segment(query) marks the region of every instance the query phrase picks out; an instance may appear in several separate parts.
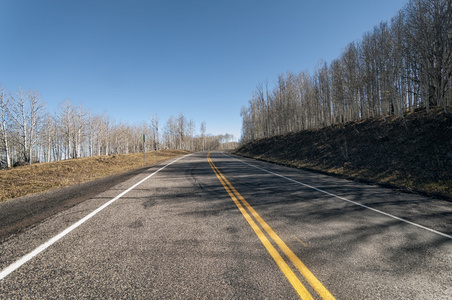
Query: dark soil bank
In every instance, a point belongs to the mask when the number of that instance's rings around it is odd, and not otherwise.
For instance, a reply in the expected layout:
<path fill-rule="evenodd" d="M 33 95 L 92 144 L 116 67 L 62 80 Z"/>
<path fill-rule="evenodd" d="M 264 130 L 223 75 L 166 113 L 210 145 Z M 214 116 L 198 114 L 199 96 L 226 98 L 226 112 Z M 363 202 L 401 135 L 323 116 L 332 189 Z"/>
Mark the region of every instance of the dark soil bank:
<path fill-rule="evenodd" d="M 434 109 L 428 114 L 423 110 L 408 114 L 403 118 L 372 119 L 348 123 L 344 125 L 337 125 L 317 130 L 310 130 L 262 139 L 242 145 L 235 153 L 240 155 L 340 176 L 360 181 L 380 184 L 391 187 L 452 200 L 452 114 L 441 109 Z"/>

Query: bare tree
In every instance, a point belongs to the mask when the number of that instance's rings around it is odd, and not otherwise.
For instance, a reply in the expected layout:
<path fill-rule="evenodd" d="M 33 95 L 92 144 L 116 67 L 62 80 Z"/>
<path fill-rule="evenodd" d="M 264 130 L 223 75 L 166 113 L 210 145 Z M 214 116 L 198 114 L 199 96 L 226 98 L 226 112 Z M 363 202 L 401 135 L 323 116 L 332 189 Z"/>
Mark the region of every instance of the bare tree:
<path fill-rule="evenodd" d="M 36 142 L 36 137 L 35 135 L 38 130 L 39 124 L 43 115 L 44 108 L 44 104 L 38 92 L 33 90 L 26 92 L 19 88 L 19 89 L 16 93 L 16 97 L 12 98 L 11 105 L 12 118 L 14 126 L 17 132 L 17 142 L 19 146 L 20 159 L 31 164 L 32 162 L 32 155 L 33 147 Z"/>
<path fill-rule="evenodd" d="M 153 134 L 154 148 L 156 152 L 156 160 L 158 161 L 159 140 L 159 118 L 157 114 L 155 114 L 151 119 L 151 126 Z"/>
<path fill-rule="evenodd" d="M 78 158 L 83 156 L 82 151 L 85 138 L 84 129 L 85 131 L 86 118 L 87 114 L 81 106 L 77 106 L 79 107 L 76 107 L 74 113 L 75 113 L 74 118 L 74 152 L 73 157 Z"/>
<path fill-rule="evenodd" d="M 11 162 L 9 148 L 8 126 L 9 120 L 9 114 L 8 110 L 9 102 L 4 89 L 0 85 L 0 134 L 3 145 L 3 151 L 1 151 L 5 153 L 5 163 L 7 168 L 11 168 Z"/>
<path fill-rule="evenodd" d="M 412 50 L 413 56 L 417 59 L 419 68 L 419 80 L 425 105 L 428 110 L 431 105 L 441 105 L 445 110 L 447 102 L 445 98 L 448 89 L 452 74 L 452 19 L 452 2 L 449 0 L 425 0 L 421 1 L 411 1 L 406 10 L 406 35 L 409 46 Z"/>
<path fill-rule="evenodd" d="M 201 132 L 201 139 L 202 147 L 202 151 L 205 151 L 205 141 L 206 127 L 206 123 L 204 120 L 201 124 L 200 130 Z"/>
<path fill-rule="evenodd" d="M 177 141 L 176 148 L 179 149 L 185 149 L 186 147 L 185 143 L 186 129 L 186 124 L 187 122 L 185 117 L 183 113 L 180 113 L 179 116 L 176 121 L 177 123 L 176 127 Z"/>
<path fill-rule="evenodd" d="M 317 68 L 313 77 L 303 71 L 297 75 L 289 72 L 278 76 L 273 89 L 264 101 L 263 85 L 259 85 L 246 106 L 241 110 L 242 122 L 242 142 L 293 131 L 314 128 L 371 117 L 394 115 L 401 117 L 407 109 L 413 110 L 417 107 L 423 107 L 429 112 L 431 106 L 441 106 L 445 110 L 452 102 L 452 0 L 411 0 L 390 22 L 382 22 L 371 31 L 364 33 L 362 40 L 348 44 L 340 55 L 330 65 L 324 64 Z"/>
<path fill-rule="evenodd" d="M 59 122 L 59 127 L 63 138 L 63 142 L 65 153 L 65 159 L 69 159 L 73 153 L 72 149 L 74 146 L 74 141 L 71 139 L 74 135 L 75 128 L 74 121 L 73 117 L 75 113 L 75 109 L 70 99 L 67 99 L 59 106 L 58 111 L 57 118 Z"/>

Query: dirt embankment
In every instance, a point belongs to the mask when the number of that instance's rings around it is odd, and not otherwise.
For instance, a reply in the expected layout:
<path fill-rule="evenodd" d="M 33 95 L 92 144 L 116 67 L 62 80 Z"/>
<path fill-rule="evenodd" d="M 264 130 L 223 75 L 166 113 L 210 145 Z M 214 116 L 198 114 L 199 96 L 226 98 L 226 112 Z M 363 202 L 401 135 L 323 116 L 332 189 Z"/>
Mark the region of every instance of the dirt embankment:
<path fill-rule="evenodd" d="M 245 144 L 234 152 L 240 155 L 339 176 L 363 182 L 375 183 L 394 188 L 452 200 L 452 112 L 445 113 L 442 109 L 434 109 L 428 114 L 423 110 L 408 114 L 403 118 L 394 117 L 364 120 L 320 129 L 287 134 L 259 140 Z"/>

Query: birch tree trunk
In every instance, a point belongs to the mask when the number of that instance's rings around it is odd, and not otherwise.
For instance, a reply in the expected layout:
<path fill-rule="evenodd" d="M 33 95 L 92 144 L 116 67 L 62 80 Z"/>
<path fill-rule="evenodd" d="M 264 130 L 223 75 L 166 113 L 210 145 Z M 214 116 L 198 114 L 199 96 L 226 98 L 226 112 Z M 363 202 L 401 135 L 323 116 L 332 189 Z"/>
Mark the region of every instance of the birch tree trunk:
<path fill-rule="evenodd" d="M 1 86 L 0 88 L 0 127 L 0 132 L 4 148 L 5 155 L 6 167 L 9 168 L 11 167 L 11 162 L 9 150 L 8 129 L 7 123 L 8 121 L 8 99 L 6 98 L 6 94 L 3 88 Z"/>

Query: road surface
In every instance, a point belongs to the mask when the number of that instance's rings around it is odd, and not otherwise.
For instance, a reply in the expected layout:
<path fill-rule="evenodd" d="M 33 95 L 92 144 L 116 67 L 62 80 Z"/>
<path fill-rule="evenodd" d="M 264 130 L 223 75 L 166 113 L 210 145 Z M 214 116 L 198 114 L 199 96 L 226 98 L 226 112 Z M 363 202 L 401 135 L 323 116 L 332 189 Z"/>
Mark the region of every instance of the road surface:
<path fill-rule="evenodd" d="M 60 212 L 23 232 L 10 237 L 0 244 L 0 299 L 75 298 L 105 299 L 114 298 L 153 299 L 435 299 L 452 299 L 452 203 L 411 195 L 331 177 L 238 157 L 223 152 L 197 153 L 157 165 L 67 210 Z"/>

